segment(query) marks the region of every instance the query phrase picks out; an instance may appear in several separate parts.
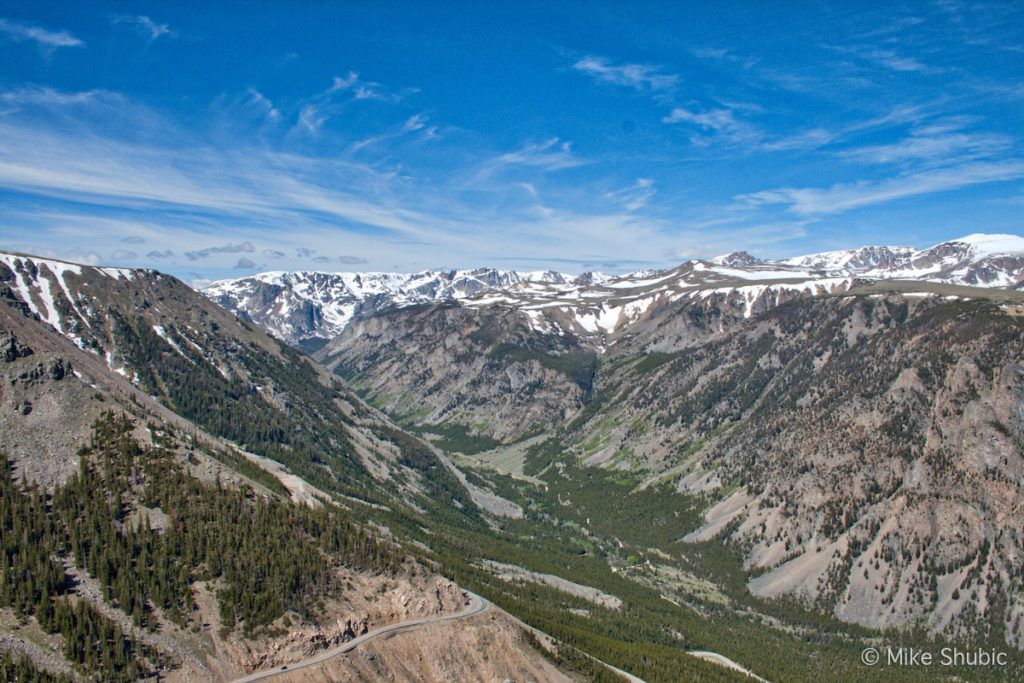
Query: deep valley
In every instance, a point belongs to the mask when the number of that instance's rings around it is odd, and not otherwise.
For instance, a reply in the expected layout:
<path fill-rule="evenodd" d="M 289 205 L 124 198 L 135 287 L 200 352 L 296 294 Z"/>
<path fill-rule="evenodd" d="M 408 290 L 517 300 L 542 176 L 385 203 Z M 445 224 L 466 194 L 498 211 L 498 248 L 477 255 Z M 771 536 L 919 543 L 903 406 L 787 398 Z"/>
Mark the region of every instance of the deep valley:
<path fill-rule="evenodd" d="M 889 279 L 860 251 L 857 268 L 795 260 L 783 265 L 733 258 L 622 278 L 463 274 L 462 294 L 356 294 L 351 316 L 334 327 L 299 328 L 290 310 L 315 324 L 338 293 L 237 281 L 200 293 L 156 271 L 97 268 L 15 254 L 0 256 L 4 496 L 0 619 L 7 672 L 37 670 L 43 680 L 164 678 L 222 680 L 303 662 L 376 628 L 424 618 L 432 623 L 375 640 L 312 668 L 281 673 L 281 680 L 331 680 L 508 678 L 512 680 L 618 680 L 622 671 L 646 681 L 745 680 L 707 651 L 769 680 L 1016 680 L 1024 669 L 1024 452 L 1024 255 L 987 251 L 979 238 L 932 249 L 944 258 L 929 277 Z M 1006 667 L 864 667 L 860 652 L 893 644 L 936 651 L 951 646 L 1006 652 Z M 464 589 L 482 596 L 489 608 L 465 618 L 447 619 L 472 601 Z M 329 280 L 296 273 L 288 282 Z"/>

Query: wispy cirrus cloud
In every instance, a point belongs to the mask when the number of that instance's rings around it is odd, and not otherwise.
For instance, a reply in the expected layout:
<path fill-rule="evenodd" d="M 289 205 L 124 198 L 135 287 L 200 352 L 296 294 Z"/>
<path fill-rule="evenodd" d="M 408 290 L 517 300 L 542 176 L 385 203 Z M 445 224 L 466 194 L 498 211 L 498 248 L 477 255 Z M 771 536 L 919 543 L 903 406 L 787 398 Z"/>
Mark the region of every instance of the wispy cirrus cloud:
<path fill-rule="evenodd" d="M 987 133 L 959 132 L 930 133 L 925 129 L 912 132 L 908 137 L 892 143 L 863 146 L 840 151 L 838 155 L 842 159 L 863 163 L 883 164 L 929 162 L 948 163 L 951 159 L 964 160 L 989 157 L 1012 148 L 1012 138 L 1004 135 Z"/>
<path fill-rule="evenodd" d="M 131 28 L 144 37 L 148 38 L 149 42 L 151 43 L 162 37 L 174 38 L 178 33 L 166 23 L 160 23 L 153 20 L 148 16 L 144 15 L 119 15 L 112 18 L 113 23 L 126 25 Z"/>
<path fill-rule="evenodd" d="M 788 134 L 775 139 L 762 142 L 760 148 L 766 151 L 776 151 L 807 150 L 821 147 L 830 143 L 839 136 L 838 132 L 822 128 L 814 128 L 807 130 Z"/>
<path fill-rule="evenodd" d="M 903 72 L 936 73 L 941 70 L 928 66 L 913 57 L 899 54 L 894 51 L 886 49 L 869 49 L 858 52 L 859 56 L 894 71 Z"/>
<path fill-rule="evenodd" d="M 841 143 L 859 135 L 875 132 L 896 129 L 912 124 L 916 125 L 928 119 L 935 105 L 898 105 L 878 115 L 865 118 L 852 120 L 842 125 L 830 128 L 819 127 L 796 131 L 762 141 L 759 146 L 764 151 L 782 151 L 815 149 L 834 143 Z M 843 153 L 839 152 L 840 158 Z"/>
<path fill-rule="evenodd" d="M 429 118 L 426 114 L 418 113 L 408 118 L 402 126 L 399 132 L 402 133 L 416 131 L 426 129 Z"/>
<path fill-rule="evenodd" d="M 344 76 L 334 76 L 329 87 L 301 104 L 293 131 L 310 136 L 316 136 L 329 119 L 339 114 L 349 102 L 375 100 L 395 104 L 401 102 L 408 93 L 417 90 L 414 88 L 401 91 L 391 91 L 378 82 L 363 80 L 357 72 L 350 71 Z"/>
<path fill-rule="evenodd" d="M 393 141 L 403 136 L 415 136 L 415 139 L 424 140 L 431 140 L 439 137 L 437 125 L 428 125 L 429 117 L 423 113 L 418 113 L 408 117 L 400 126 L 392 126 L 390 130 L 356 141 L 350 145 L 349 150 L 354 152 L 386 142 Z"/>
<path fill-rule="evenodd" d="M 39 216 L 30 206 L 18 225 L 47 226 L 46 231 L 64 230 L 63 243 L 119 240 L 126 234 L 144 236 L 156 251 L 169 251 L 174 244 L 192 244 L 182 260 L 212 275 L 232 269 L 242 257 L 255 262 L 253 254 L 289 253 L 275 261 L 285 267 L 302 267 L 301 261 L 325 255 L 330 263 L 350 265 L 394 263 L 401 258 L 408 268 L 485 263 L 511 251 L 549 260 L 554 252 L 589 244 L 595 259 L 635 248 L 636 243 L 658 244 L 657 234 L 668 226 L 621 208 L 602 211 L 592 197 L 586 210 L 547 205 L 542 213 L 533 210 L 538 202 L 524 206 L 506 205 L 504 193 L 513 183 L 484 183 L 473 190 L 489 202 L 465 204 L 452 192 L 402 181 L 403 193 L 394 197 L 392 177 L 336 158 L 322 159 L 249 147 L 228 152 L 202 148 L 181 149 L 112 140 L 74 130 L 52 130 L 35 123 L 0 120 L 0 138 L 13 142 L 0 149 L 0 186 L 29 196 L 72 200 L 81 215 Z M 491 158 L 493 172 L 514 168 L 542 173 L 583 163 L 561 139 L 551 139 Z M 341 234 L 351 250 L 343 256 L 330 255 Z M 211 244 L 210 235 L 233 235 L 232 241 Z M 289 255 L 296 241 L 314 246 L 298 248 L 295 261 Z M 125 219 L 94 218 L 95 213 L 125 215 Z M 641 184 L 633 201 L 638 206 L 646 189 Z"/>
<path fill-rule="evenodd" d="M 710 132 L 714 137 L 738 143 L 757 141 L 763 137 L 762 133 L 752 124 L 737 118 L 733 110 L 729 108 L 717 108 L 700 111 L 693 111 L 684 107 L 674 107 L 668 115 L 662 118 L 662 122 L 669 124 L 690 124 L 703 132 L 695 135 L 691 139 L 699 144 L 707 144 L 706 134 Z"/>
<path fill-rule="evenodd" d="M 679 75 L 666 73 L 662 67 L 648 64 L 630 63 L 614 64 L 604 57 L 588 56 L 575 62 L 572 68 L 602 82 L 631 88 L 639 92 L 651 92 L 670 91 L 677 87 L 679 80 Z"/>
<path fill-rule="evenodd" d="M 314 104 L 307 104 L 302 107 L 297 118 L 296 129 L 301 130 L 312 135 L 316 135 L 329 118 L 324 112 L 322 107 Z"/>
<path fill-rule="evenodd" d="M 89 103 L 101 97 L 111 95 L 107 91 L 97 90 L 92 90 L 72 92 L 59 91 L 49 87 L 33 85 L 28 85 L 22 87 L 0 92 L 0 103 L 12 106 L 36 105 L 50 107 L 61 107 Z"/>
<path fill-rule="evenodd" d="M 296 240 L 323 246 L 296 254 L 299 259 L 352 266 L 404 259 L 407 268 L 480 264 L 512 250 L 550 260 L 553 248 L 571 250 L 583 243 L 591 245 L 594 259 L 621 253 L 637 240 L 655 245 L 654 235 L 668 226 L 635 214 L 653 191 L 643 180 L 617 200 L 594 193 L 583 210 L 541 205 L 537 196 L 524 205 L 516 183 L 485 182 L 471 189 L 478 199 L 466 205 L 459 196 L 465 177 L 455 177 L 461 188 L 438 188 L 365 162 L 354 163 L 339 155 L 318 156 L 243 143 L 227 148 L 206 146 L 171 123 L 150 131 L 136 124 L 154 118 L 147 108 L 125 99 L 113 127 L 104 98 L 75 97 L 73 93 L 54 92 L 26 107 L 64 107 L 45 116 L 29 109 L 0 117 L 0 186 L 24 197 L 21 234 L 50 234 L 69 256 L 76 243 L 100 244 L 135 236 L 151 245 L 145 257 L 154 266 L 175 268 L 187 263 L 196 280 L 230 271 L 243 259 L 255 264 L 254 254 L 287 254 Z M 487 176 L 515 170 L 518 180 L 532 187 L 543 174 L 589 163 L 574 154 L 570 142 L 554 137 L 480 159 L 467 169 Z M 425 135 L 431 128 L 425 113 L 406 116 L 392 128 L 403 135 Z M 40 197 L 70 203 L 64 216 L 43 216 L 35 207 Z M 331 84 L 338 94 L 352 89 L 358 77 L 353 74 Z M 346 255 L 330 255 L 341 233 L 350 249 Z M 274 259 L 278 267 L 303 267 L 289 255 Z M 174 245 L 191 245 L 178 263 Z M 209 235 L 228 237 L 230 242 L 212 242 Z M 518 201 L 506 203 L 511 187 Z M 22 249 L 39 252 L 34 245 Z"/>
<path fill-rule="evenodd" d="M 43 50 L 50 51 L 64 47 L 80 47 L 86 44 L 68 31 L 52 31 L 33 24 L 8 19 L 0 18 L 0 33 L 10 40 L 19 41 L 28 41 L 34 43 Z"/>
<path fill-rule="evenodd" d="M 257 111 L 269 121 L 275 123 L 281 120 L 281 113 L 271 100 L 258 90 L 250 87 L 246 90 L 248 97 L 247 104 Z"/>
<path fill-rule="evenodd" d="M 833 184 L 828 187 L 782 188 L 739 195 L 736 199 L 742 204 L 753 207 L 769 205 L 782 205 L 789 212 L 806 217 L 818 217 L 842 213 L 850 210 L 905 198 L 949 191 L 979 184 L 1014 180 L 1024 177 L 1024 160 L 1009 160 L 994 162 L 978 162 L 921 171 L 883 180 Z"/>
<path fill-rule="evenodd" d="M 488 178 L 505 169 L 517 167 L 527 167 L 544 171 L 556 171 L 576 167 L 587 163 L 572 152 L 571 142 L 554 137 L 541 142 L 529 143 L 514 151 L 503 153 L 489 159 L 482 164 L 476 175 L 477 180 Z"/>
<path fill-rule="evenodd" d="M 723 48 L 697 47 L 690 50 L 693 55 L 699 58 L 717 60 L 728 62 L 739 65 L 746 69 L 753 67 L 760 61 L 757 57 L 740 55 L 734 50 Z"/>
<path fill-rule="evenodd" d="M 396 102 L 401 100 L 403 96 L 401 93 L 388 92 L 380 83 L 361 79 L 358 73 L 350 70 L 345 77 L 335 76 L 327 93 L 350 91 L 355 99 L 360 100 L 375 99 Z"/>
<path fill-rule="evenodd" d="M 615 208 L 584 211 L 543 203 L 536 183 L 544 174 L 589 163 L 576 155 L 567 141 L 553 137 L 484 159 L 477 168 L 479 182 L 474 192 L 496 193 L 510 186 L 529 203 L 493 210 L 454 202 L 452 196 L 425 188 L 392 199 L 393 175 L 333 158 L 327 160 L 248 147 L 230 152 L 193 147 L 177 151 L 166 147 L 105 139 L 73 130 L 57 130 L 24 121 L 17 123 L 0 119 L 0 137 L 10 142 L 0 153 L 0 186 L 126 211 L 145 210 L 147 220 L 158 220 L 163 211 L 210 216 L 212 221 L 241 221 L 253 235 L 274 235 L 282 224 L 301 226 L 306 235 L 322 231 L 324 236 L 314 243 L 329 245 L 337 240 L 337 228 L 345 226 L 352 249 L 379 255 L 382 243 L 359 237 L 365 225 L 392 243 L 430 244 L 431 253 L 468 254 L 494 254 L 493 245 L 514 243 L 523 255 L 542 247 L 545 254 L 572 251 L 580 243 L 594 244 L 594 254 L 634 253 L 636 240 L 664 245 L 667 225 L 642 213 L 657 192 L 654 177 L 642 176 L 614 191 L 606 183 L 594 196 Z M 738 196 L 738 205 L 748 208 L 776 207 L 799 218 L 778 225 L 803 225 L 822 216 L 895 199 L 1014 177 L 1024 169 L 1005 166 L 984 168 L 961 165 L 943 175 L 911 173 L 886 181 L 869 181 L 817 188 L 783 188 Z M 291 246 L 274 238 L 233 239 L 219 244 L 192 232 L 165 246 L 167 238 L 127 224 L 133 235 L 154 235 L 154 252 L 169 252 L 164 258 L 151 252 L 147 259 L 171 261 L 173 244 L 197 244 L 182 257 L 194 263 L 220 263 L 220 268 L 233 268 L 241 258 L 254 263 L 254 252 L 283 265 L 302 266 L 284 255 Z M 933 119 L 902 113 L 872 118 L 872 126 L 913 119 L 920 135 L 949 135 L 971 124 L 971 120 Z M 361 265 L 366 256 L 330 256 L 330 245 L 320 250 L 302 247 L 296 257 L 313 263 Z M 729 118 L 686 110 L 679 123 L 707 124 L 707 131 L 730 135 Z M 729 247 L 729 239 L 708 237 L 699 230 L 678 232 L 680 241 Z M 718 220 L 735 234 L 748 218 L 739 214 Z M 426 119 L 412 116 L 394 126 L 420 131 Z M 516 170 L 515 183 L 495 176 Z M 327 185 L 319 180 L 325 175 L 335 180 Z M 648 260 L 659 256 L 643 249 Z"/>
<path fill-rule="evenodd" d="M 132 144 L 0 121 L 0 136 L 9 142 L 0 152 L 0 185 L 32 192 L 110 206 L 172 208 L 241 215 L 262 216 L 266 221 L 286 219 L 299 213 L 312 213 L 359 224 L 391 230 L 415 230 L 415 211 L 397 211 L 357 196 L 357 188 L 350 193 L 326 188 L 309 179 L 319 173 L 346 174 L 353 189 L 376 177 L 371 169 L 336 161 L 273 153 L 262 150 L 238 150 L 235 154 L 202 147 L 179 152 L 159 146 Z"/>
<path fill-rule="evenodd" d="M 652 178 L 640 177 L 633 184 L 623 188 L 606 192 L 605 196 L 623 206 L 629 211 L 636 211 L 647 205 L 656 194 L 655 182 Z"/>
<path fill-rule="evenodd" d="M 916 57 L 912 55 L 901 53 L 889 48 L 875 45 L 825 45 L 823 46 L 835 52 L 853 57 L 863 62 L 895 72 L 906 74 L 912 73 L 925 74 L 936 74 L 943 73 L 945 69 L 925 64 Z"/>

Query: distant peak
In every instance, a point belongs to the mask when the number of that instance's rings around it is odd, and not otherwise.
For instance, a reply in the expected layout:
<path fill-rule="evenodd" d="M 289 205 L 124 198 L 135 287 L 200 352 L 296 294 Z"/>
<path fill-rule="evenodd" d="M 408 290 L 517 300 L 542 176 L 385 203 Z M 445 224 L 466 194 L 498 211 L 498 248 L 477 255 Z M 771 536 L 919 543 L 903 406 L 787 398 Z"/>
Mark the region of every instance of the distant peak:
<path fill-rule="evenodd" d="M 763 260 L 753 256 L 746 251 L 737 251 L 715 257 L 710 261 L 720 265 L 735 267 L 751 266 L 760 264 L 764 262 Z"/>
<path fill-rule="evenodd" d="M 965 244 L 971 247 L 974 252 L 981 254 L 1000 254 L 1024 252 L 1024 237 L 1008 234 L 995 234 L 975 233 L 947 241 L 935 246 Z"/>

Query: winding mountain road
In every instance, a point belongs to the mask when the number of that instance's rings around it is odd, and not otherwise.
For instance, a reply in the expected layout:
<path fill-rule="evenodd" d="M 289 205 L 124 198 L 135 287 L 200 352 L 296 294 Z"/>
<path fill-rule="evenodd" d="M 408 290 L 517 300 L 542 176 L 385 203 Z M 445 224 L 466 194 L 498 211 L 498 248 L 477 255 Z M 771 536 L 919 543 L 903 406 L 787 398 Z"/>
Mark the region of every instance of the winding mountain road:
<path fill-rule="evenodd" d="M 319 665 L 335 657 L 352 651 L 360 645 L 385 635 L 415 630 L 431 624 L 442 623 L 472 617 L 482 613 L 491 605 L 485 599 L 469 591 L 463 590 L 471 602 L 462 610 L 453 614 L 430 617 L 418 618 L 384 626 L 370 631 L 336 647 L 304 660 L 260 671 L 236 679 L 231 683 L 250 683 L 264 680 L 287 673 Z M 764 683 L 768 682 L 735 662 L 717 653 L 706 651 L 693 651 L 688 654 L 717 664 L 746 675 Z M 645 683 L 642 679 L 595 658 L 586 653 L 582 653 L 587 657 L 615 672 L 631 683 Z M 537 635 L 547 637 L 544 633 L 513 617 L 512 618 L 524 627 Z"/>
<path fill-rule="evenodd" d="M 462 591 L 470 598 L 470 603 L 465 609 L 453 614 L 413 619 L 376 628 L 341 645 L 304 660 L 253 673 L 234 680 L 233 683 L 247 683 L 263 680 L 290 672 L 316 666 L 340 655 L 351 651 L 360 645 L 385 635 L 417 629 L 427 625 L 467 618 L 483 613 L 490 604 L 478 595 L 468 591 Z"/>

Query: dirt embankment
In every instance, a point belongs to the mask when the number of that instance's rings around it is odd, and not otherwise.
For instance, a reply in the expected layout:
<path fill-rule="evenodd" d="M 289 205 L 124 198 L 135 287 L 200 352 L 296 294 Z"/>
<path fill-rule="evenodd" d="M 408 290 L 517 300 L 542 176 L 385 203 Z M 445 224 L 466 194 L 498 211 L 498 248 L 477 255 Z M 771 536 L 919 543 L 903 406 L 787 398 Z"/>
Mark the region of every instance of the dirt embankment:
<path fill-rule="evenodd" d="M 278 679 L 283 683 L 398 681 L 422 683 L 438 681 L 473 681 L 559 683 L 575 680 L 556 668 L 527 640 L 523 631 L 508 615 L 492 607 L 484 613 L 467 619 L 428 625 L 416 630 L 374 640 L 349 653 L 337 657 L 321 665 L 283 675 Z"/>

